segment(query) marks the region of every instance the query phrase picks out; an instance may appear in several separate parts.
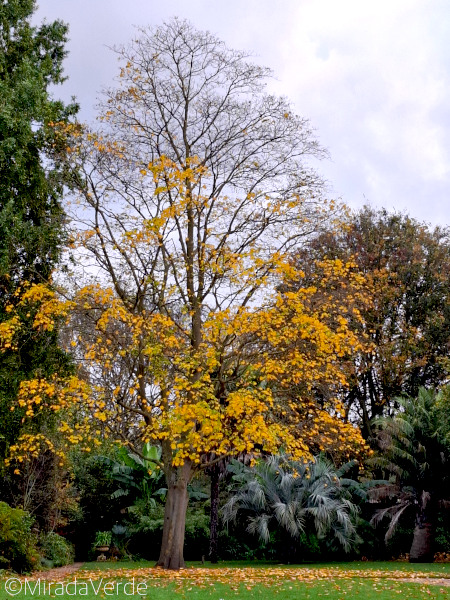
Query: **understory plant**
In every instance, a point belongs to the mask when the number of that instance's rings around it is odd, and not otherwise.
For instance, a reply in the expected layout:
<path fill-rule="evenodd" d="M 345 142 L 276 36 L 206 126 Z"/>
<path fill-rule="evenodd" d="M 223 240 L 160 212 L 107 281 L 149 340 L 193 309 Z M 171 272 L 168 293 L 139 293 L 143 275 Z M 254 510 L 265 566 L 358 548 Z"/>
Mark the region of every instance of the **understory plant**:
<path fill-rule="evenodd" d="M 350 551 L 359 540 L 355 525 L 358 508 L 351 498 L 350 490 L 357 487 L 357 483 L 343 477 L 345 471 L 351 467 L 351 463 L 340 469 L 336 469 L 328 460 L 318 456 L 313 462 L 304 463 L 290 460 L 286 455 L 275 455 L 264 460 L 260 460 L 253 466 L 247 466 L 234 460 L 229 467 L 233 471 L 234 492 L 223 508 L 223 518 L 226 523 L 236 520 L 238 516 L 243 517 L 247 525 L 247 531 L 258 536 L 263 542 L 268 543 L 272 534 L 278 530 L 284 531 L 287 547 L 293 550 L 314 535 L 319 539 L 331 535 L 345 551 Z"/>
<path fill-rule="evenodd" d="M 372 465 L 383 471 L 387 482 L 374 488 L 370 493 L 373 502 L 377 502 L 379 507 L 372 521 L 377 524 L 386 518 L 389 522 L 386 535 L 387 542 L 397 527 L 408 516 L 413 519 L 414 532 L 409 554 L 411 562 L 429 562 L 434 559 L 436 531 L 440 510 L 448 506 L 450 498 L 450 479 L 448 475 L 448 463 L 450 459 L 450 444 L 448 438 L 449 406 L 445 398 L 431 390 L 421 388 L 416 398 L 396 398 L 399 410 L 395 416 L 378 419 L 378 440 L 381 451 L 372 461 Z"/>
<path fill-rule="evenodd" d="M 13 508 L 4 502 L 0 502 L 0 567 L 11 569 L 20 573 L 30 571 L 36 568 L 38 563 L 39 557 L 36 547 L 36 537 L 32 531 L 34 520 L 29 513 L 18 508 Z"/>
<path fill-rule="evenodd" d="M 110 531 L 99 531 L 97 532 L 96 533 L 94 543 L 94 547 L 109 547 L 111 543 L 112 537 L 112 532 Z"/>
<path fill-rule="evenodd" d="M 39 541 L 40 551 L 44 559 L 50 563 L 50 566 L 59 567 L 73 563 L 74 557 L 74 547 L 63 537 L 54 532 L 49 532 L 40 536 Z"/>

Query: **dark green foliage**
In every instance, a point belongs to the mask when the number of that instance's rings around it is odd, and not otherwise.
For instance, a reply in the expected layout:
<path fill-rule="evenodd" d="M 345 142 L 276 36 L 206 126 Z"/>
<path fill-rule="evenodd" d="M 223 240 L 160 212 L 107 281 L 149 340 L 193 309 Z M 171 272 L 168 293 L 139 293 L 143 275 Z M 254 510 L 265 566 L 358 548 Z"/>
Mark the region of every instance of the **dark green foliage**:
<path fill-rule="evenodd" d="M 446 553 L 450 554 L 450 514 L 448 510 L 440 510 L 437 518 L 436 533 L 435 543 L 437 552 Z"/>
<path fill-rule="evenodd" d="M 142 458 L 128 451 L 125 458 L 122 450 L 117 459 L 124 462 L 112 463 L 113 470 L 112 475 L 113 479 L 121 482 L 122 486 L 112 496 L 118 502 L 127 500 L 127 505 L 122 511 L 121 525 L 126 528 L 118 540 L 118 545 L 126 549 L 126 554 L 151 559 L 157 559 L 156 553 L 160 546 L 164 522 L 164 507 L 163 502 L 167 489 L 161 486 L 163 479 L 161 472 L 154 469 L 154 463 L 150 470 L 150 474 L 147 469 L 151 457 L 158 458 L 155 454 L 156 448 L 149 445 L 143 451 Z M 206 483 L 201 480 L 194 480 L 188 487 L 190 502 L 187 508 L 184 553 L 189 560 L 199 560 L 208 553 L 209 534 L 208 495 L 205 491 Z M 123 469 L 117 470 L 117 464 L 126 465 L 132 470 Z M 113 531 L 121 531 L 118 526 Z M 118 473 L 122 474 L 119 480 Z M 131 499 L 133 503 L 129 505 Z"/>
<path fill-rule="evenodd" d="M 124 501 L 111 499 L 112 495 L 117 488 L 117 484 L 111 477 L 110 471 L 106 468 L 103 459 L 98 456 L 87 455 L 75 448 L 70 456 L 74 477 L 73 484 L 76 490 L 78 497 L 79 512 L 68 526 L 68 537 L 75 546 L 77 559 L 86 560 L 89 556 L 95 560 L 95 555 L 91 555 L 91 548 L 94 541 L 95 532 L 99 530 L 110 530 L 122 518 L 121 511 L 126 505 Z M 110 455 L 111 459 L 115 456 L 116 448 L 110 448 L 105 444 L 102 450 L 103 455 Z"/>
<path fill-rule="evenodd" d="M 163 474 L 154 461 L 160 459 L 160 449 L 147 443 L 138 454 L 123 447 L 105 447 L 103 456 L 85 458 L 82 454 L 74 452 L 75 466 L 75 484 L 80 494 L 80 518 L 72 524 L 74 531 L 71 538 L 76 544 L 78 558 L 84 559 L 88 556 L 94 558 L 86 541 L 87 536 L 83 534 L 83 530 L 94 531 L 100 525 L 103 529 L 111 528 L 113 536 L 112 542 L 121 557 L 129 556 L 156 559 L 161 540 L 164 518 L 164 508 L 163 501 L 167 490 L 163 485 Z M 196 480 L 190 484 L 188 489 L 191 501 L 187 512 L 185 550 L 189 559 L 198 560 L 208 552 L 209 520 L 206 504 L 207 497 L 205 481 Z M 90 546 L 95 538 L 90 537 Z"/>
<path fill-rule="evenodd" d="M 39 546 L 40 552 L 44 559 L 50 562 L 52 566 L 57 567 L 67 565 L 72 563 L 74 559 L 74 547 L 63 537 L 54 532 L 49 532 L 49 533 L 41 535 L 39 539 Z"/>
<path fill-rule="evenodd" d="M 159 467 L 154 461 L 159 461 L 161 457 L 161 449 L 148 443 L 142 447 L 142 457 L 124 447 L 118 448 L 114 457 L 100 457 L 107 468 L 110 476 L 117 484 L 117 488 L 113 493 L 111 497 L 115 499 L 127 497 L 129 503 L 128 510 L 133 512 L 133 503 L 139 502 L 141 506 L 140 510 L 155 508 L 158 498 L 165 495 L 166 489 L 161 487 L 163 474 Z"/>
<path fill-rule="evenodd" d="M 36 539 L 32 532 L 33 519 L 27 512 L 20 509 L 14 508 L 3 502 L 0 502 L 0 568 L 10 568 L 18 572 L 28 572 L 37 567 L 39 556 L 36 549 Z"/>
<path fill-rule="evenodd" d="M 1 2 L 0 9 L 0 144 L 0 288 L 2 295 L 14 290 L 18 284 L 24 281 L 47 281 L 59 256 L 62 232 L 63 212 L 60 204 L 63 188 L 63 179 L 58 167 L 50 158 L 57 140 L 51 123 L 65 121 L 76 112 L 76 105 L 64 106 L 62 102 L 51 99 L 48 86 L 62 83 L 62 62 L 66 53 L 64 48 L 67 38 L 67 26 L 58 21 L 35 28 L 29 24 L 35 7 L 35 0 L 17 0 L 13 2 Z"/>
<path fill-rule="evenodd" d="M 371 491 L 372 499 L 385 504 L 378 510 L 373 521 L 378 522 L 385 518 L 389 519 L 389 526 L 386 533 L 387 540 L 391 537 L 400 521 L 408 516 L 413 518 L 414 536 L 409 557 L 422 563 L 432 559 L 435 548 L 435 537 L 439 508 L 450 499 L 450 478 L 448 468 L 450 457 L 450 447 L 448 441 L 446 406 L 435 392 L 421 388 L 416 398 L 396 398 L 400 411 L 392 418 L 384 418 L 377 421 L 379 428 L 378 439 L 381 450 L 380 454 L 372 460 L 372 465 L 382 470 L 389 481 Z"/>
<path fill-rule="evenodd" d="M 8 319 L 7 305 L 17 306 L 18 298 L 16 293 L 24 283 L 48 283 L 59 259 L 64 238 L 63 232 L 64 218 L 61 202 L 65 177 L 58 162 L 51 158 L 64 150 L 64 139 L 56 135 L 53 123 L 66 122 L 77 112 L 77 106 L 73 104 L 67 106 L 51 97 L 49 87 L 63 82 L 62 63 L 66 53 L 64 47 L 67 40 L 67 26 L 58 20 L 34 28 L 30 23 L 36 5 L 34 0 L 1 1 L 0 6 L 0 322 Z M 21 315 L 22 330 L 17 340 L 17 349 L 6 351 L 0 355 L 0 460 L 7 455 L 9 446 L 16 441 L 21 431 L 21 410 L 10 412 L 10 406 L 17 393 L 21 381 L 35 377 L 49 377 L 54 373 L 67 373 L 71 366 L 68 357 L 59 349 L 57 332 L 38 332 L 32 329 L 32 314 L 25 313 Z M 51 418 L 47 414 L 45 427 L 51 427 Z M 43 423 L 35 422 L 33 427 L 38 431 Z"/>
<path fill-rule="evenodd" d="M 125 546 L 128 555 L 153 560 L 157 560 L 161 540 L 164 521 L 164 507 L 161 503 L 146 514 L 140 514 L 136 511 L 125 520 L 127 529 L 126 534 L 127 540 Z M 207 557 L 209 542 L 209 517 L 202 502 L 193 502 L 188 506 L 186 518 L 186 532 L 184 549 L 187 560 L 201 560 L 203 556 Z"/>
<path fill-rule="evenodd" d="M 383 514 L 395 516 L 388 533 L 393 531 L 401 513 L 411 508 L 415 510 L 420 503 L 420 496 L 424 490 L 435 498 L 444 499 L 450 498 L 450 478 L 448 472 L 448 462 L 450 458 L 450 450 L 443 425 L 445 421 L 439 399 L 435 392 L 421 388 L 416 398 L 396 398 L 401 410 L 393 417 L 380 419 L 376 422 L 379 428 L 378 438 L 382 451 L 371 462 L 373 466 L 381 469 L 390 480 L 384 485 L 374 489 L 371 493 L 372 498 L 395 498 L 395 508 L 383 510 Z"/>
<path fill-rule="evenodd" d="M 155 552 L 159 547 L 163 521 L 163 505 L 161 501 L 166 489 L 162 488 L 162 474 L 151 459 L 158 459 L 159 450 L 149 444 L 142 449 L 142 457 L 125 448 L 121 448 L 104 442 L 101 456 L 87 456 L 75 448 L 71 454 L 74 476 L 74 485 L 79 496 L 79 515 L 71 522 L 69 539 L 75 544 L 77 559 L 95 558 L 92 548 L 96 530 L 111 530 L 113 534 L 113 543 L 121 556 L 133 555 L 155 559 Z"/>

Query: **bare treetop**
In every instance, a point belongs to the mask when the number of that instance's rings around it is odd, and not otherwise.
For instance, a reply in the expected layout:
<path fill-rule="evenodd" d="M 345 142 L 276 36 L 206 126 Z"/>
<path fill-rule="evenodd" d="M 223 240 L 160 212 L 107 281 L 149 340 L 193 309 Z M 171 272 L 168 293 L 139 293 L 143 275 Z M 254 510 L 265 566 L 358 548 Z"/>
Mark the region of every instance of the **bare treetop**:
<path fill-rule="evenodd" d="M 140 298 L 162 293 L 155 280 L 169 282 L 178 289 L 178 299 L 203 307 L 212 302 L 208 310 L 248 301 L 282 255 L 287 255 L 303 237 L 317 230 L 331 215 L 322 198 L 323 182 L 307 161 L 326 155 L 314 136 L 308 121 L 294 114 L 287 99 L 266 94 L 265 86 L 270 70 L 251 63 L 245 53 L 232 50 L 210 33 L 198 31 L 187 22 L 174 19 L 159 28 L 140 29 L 140 36 L 127 47 L 117 49 L 122 65 L 117 87 L 109 89 L 100 108 L 101 130 L 85 140 L 80 167 L 87 179 L 83 194 L 87 204 L 83 216 L 85 229 L 97 232 L 89 241 L 89 248 L 124 299 L 123 289 L 134 290 Z M 130 245 L 130 233 L 142 226 L 146 232 L 134 245 Z M 149 244 L 149 228 L 153 231 L 154 243 Z"/>
<path fill-rule="evenodd" d="M 297 187 L 315 189 L 323 183 L 304 160 L 309 157 L 323 157 L 325 153 L 314 136 L 308 120 L 294 115 L 287 99 L 267 95 L 265 85 L 271 71 L 247 61 L 248 54 L 226 48 L 225 44 L 210 33 L 198 31 L 188 22 L 174 19 L 159 28 L 140 29 L 140 36 L 128 46 L 117 50 L 123 62 L 118 89 L 108 89 L 103 107 L 114 132 L 135 149 L 135 159 L 145 164 L 165 155 L 185 169 L 191 156 L 197 155 L 213 176 L 214 182 L 210 189 L 211 197 L 223 193 L 226 187 L 253 194 L 263 188 L 265 193 L 290 194 Z"/>

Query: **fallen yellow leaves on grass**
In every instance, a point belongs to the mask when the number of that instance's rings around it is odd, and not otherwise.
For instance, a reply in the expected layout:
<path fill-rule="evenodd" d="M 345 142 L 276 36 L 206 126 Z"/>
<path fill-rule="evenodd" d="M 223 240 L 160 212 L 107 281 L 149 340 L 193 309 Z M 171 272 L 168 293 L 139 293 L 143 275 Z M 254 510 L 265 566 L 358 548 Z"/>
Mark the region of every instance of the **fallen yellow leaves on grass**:
<path fill-rule="evenodd" d="M 77 581 L 96 580 L 128 580 L 133 578 L 137 581 L 144 581 L 155 587 L 164 587 L 172 583 L 176 584 L 177 589 L 192 585 L 196 587 L 206 588 L 217 583 L 228 584 L 233 590 L 242 585 L 249 589 L 257 585 L 262 585 L 273 588 L 282 586 L 288 583 L 311 583 L 327 580 L 344 580 L 369 579 L 375 582 L 382 580 L 406 581 L 417 582 L 436 579 L 436 582 L 442 582 L 442 574 L 437 574 L 414 571 L 365 569 L 367 570 L 350 569 L 346 570 L 335 567 L 317 568 L 294 568 L 281 566 L 272 568 L 251 567 L 203 568 L 199 567 L 182 569 L 175 571 L 152 567 L 145 567 L 133 569 L 121 568 L 114 568 L 103 570 L 80 570 L 68 576 L 67 573 L 52 573 L 52 581 L 76 577 Z M 30 579 L 46 578 L 44 573 L 35 573 Z"/>

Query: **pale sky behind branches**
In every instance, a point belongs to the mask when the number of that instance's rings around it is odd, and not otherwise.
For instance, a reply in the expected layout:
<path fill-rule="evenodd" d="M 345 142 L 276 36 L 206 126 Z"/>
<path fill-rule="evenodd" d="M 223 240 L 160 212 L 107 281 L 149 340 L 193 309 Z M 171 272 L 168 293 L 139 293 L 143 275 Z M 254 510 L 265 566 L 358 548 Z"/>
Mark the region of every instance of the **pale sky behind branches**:
<path fill-rule="evenodd" d="M 61 19 L 70 25 L 69 55 L 64 64 L 69 80 L 53 94 L 66 100 L 74 94 L 81 105 L 80 120 L 93 122 L 96 112 L 94 106 L 102 88 L 111 85 L 119 70 L 117 57 L 108 47 L 125 44 L 138 34 L 133 26 L 159 25 L 174 16 L 189 19 L 196 28 L 213 32 L 230 47 L 252 53 L 256 62 L 273 70 L 275 77 L 269 84 L 269 92 L 289 97 L 296 113 L 310 120 L 322 145 L 329 150 L 331 158 L 314 166 L 330 184 L 329 196 L 340 198 L 354 209 L 365 204 L 405 212 L 418 219 L 436 225 L 450 225 L 450 4 L 447 0 L 378 0 L 374 2 L 359 0 L 115 0 L 39 0 L 35 21 Z"/>

